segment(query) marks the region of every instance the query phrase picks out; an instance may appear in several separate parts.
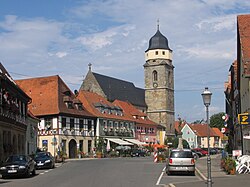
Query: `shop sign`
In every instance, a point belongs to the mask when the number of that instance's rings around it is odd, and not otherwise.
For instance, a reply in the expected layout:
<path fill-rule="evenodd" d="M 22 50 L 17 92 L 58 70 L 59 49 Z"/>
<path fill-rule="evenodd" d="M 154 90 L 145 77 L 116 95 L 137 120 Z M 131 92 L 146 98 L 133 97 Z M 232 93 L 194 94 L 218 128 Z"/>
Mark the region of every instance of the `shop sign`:
<path fill-rule="evenodd" d="M 234 150 L 232 152 L 234 157 L 235 156 L 241 156 L 242 155 L 242 151 L 240 150 Z"/>
<path fill-rule="evenodd" d="M 238 114 L 238 118 L 239 124 L 244 125 L 249 125 L 250 123 L 250 115 L 247 113 L 243 113 L 245 114 Z"/>

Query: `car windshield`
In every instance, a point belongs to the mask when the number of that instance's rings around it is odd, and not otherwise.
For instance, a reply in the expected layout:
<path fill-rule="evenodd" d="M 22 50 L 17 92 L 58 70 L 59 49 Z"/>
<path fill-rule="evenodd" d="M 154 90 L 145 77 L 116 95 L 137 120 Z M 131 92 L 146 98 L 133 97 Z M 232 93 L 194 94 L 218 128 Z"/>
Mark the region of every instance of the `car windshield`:
<path fill-rule="evenodd" d="M 26 157 L 22 155 L 19 155 L 15 156 L 9 156 L 6 161 L 7 162 L 25 162 L 26 161 Z"/>
<path fill-rule="evenodd" d="M 193 155 L 191 151 L 172 151 L 170 155 L 171 158 L 193 158 Z"/>
<path fill-rule="evenodd" d="M 36 158 L 45 157 L 49 157 L 49 154 L 47 153 L 37 153 L 35 157 Z"/>

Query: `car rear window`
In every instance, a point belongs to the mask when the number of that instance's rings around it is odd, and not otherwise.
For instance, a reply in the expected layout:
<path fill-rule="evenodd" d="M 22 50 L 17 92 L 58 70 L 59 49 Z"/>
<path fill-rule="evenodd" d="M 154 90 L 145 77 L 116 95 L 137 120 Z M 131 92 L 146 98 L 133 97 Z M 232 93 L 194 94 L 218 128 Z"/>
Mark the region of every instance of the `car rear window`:
<path fill-rule="evenodd" d="M 170 155 L 171 158 L 193 158 L 193 155 L 191 151 L 172 151 Z"/>

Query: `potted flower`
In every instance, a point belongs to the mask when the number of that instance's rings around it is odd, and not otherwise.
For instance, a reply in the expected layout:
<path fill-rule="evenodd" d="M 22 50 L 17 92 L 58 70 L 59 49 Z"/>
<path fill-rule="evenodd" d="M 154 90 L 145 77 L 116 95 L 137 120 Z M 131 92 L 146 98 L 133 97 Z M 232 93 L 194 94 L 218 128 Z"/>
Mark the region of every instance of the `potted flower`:
<path fill-rule="evenodd" d="M 225 162 L 225 169 L 228 174 L 234 175 L 236 172 L 236 164 L 235 160 L 229 157 L 228 157 Z"/>
<path fill-rule="evenodd" d="M 102 158 L 102 152 L 101 151 L 97 151 L 96 154 L 97 158 Z"/>

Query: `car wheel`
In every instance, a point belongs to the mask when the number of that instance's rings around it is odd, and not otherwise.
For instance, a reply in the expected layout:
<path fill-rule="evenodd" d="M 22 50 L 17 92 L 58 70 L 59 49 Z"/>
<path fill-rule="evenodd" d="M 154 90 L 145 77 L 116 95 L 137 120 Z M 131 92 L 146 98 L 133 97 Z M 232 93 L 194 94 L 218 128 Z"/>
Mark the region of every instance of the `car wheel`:
<path fill-rule="evenodd" d="M 166 170 L 166 174 L 168 175 L 172 175 L 171 174 L 169 170 Z"/>
<path fill-rule="evenodd" d="M 7 177 L 8 176 L 2 175 L 2 179 L 6 179 Z"/>
<path fill-rule="evenodd" d="M 36 174 L 36 169 L 34 168 L 32 172 L 32 175 L 35 176 Z"/>
<path fill-rule="evenodd" d="M 28 169 L 25 174 L 25 177 L 28 177 L 26 178 L 30 177 L 30 170 Z"/>

